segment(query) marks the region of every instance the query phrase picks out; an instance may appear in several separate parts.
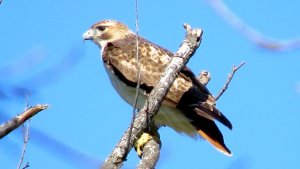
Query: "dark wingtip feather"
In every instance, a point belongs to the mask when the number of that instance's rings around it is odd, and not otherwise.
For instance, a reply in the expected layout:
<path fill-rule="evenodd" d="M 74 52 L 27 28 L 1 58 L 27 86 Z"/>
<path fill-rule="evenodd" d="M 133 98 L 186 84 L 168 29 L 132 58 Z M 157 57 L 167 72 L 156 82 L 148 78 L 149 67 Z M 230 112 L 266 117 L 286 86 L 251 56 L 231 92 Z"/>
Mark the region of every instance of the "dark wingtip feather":
<path fill-rule="evenodd" d="M 231 122 L 229 121 L 225 115 L 224 115 L 215 107 L 213 106 L 211 109 L 213 110 L 208 110 L 210 109 L 204 106 L 202 105 L 204 104 L 199 104 L 196 109 L 197 114 L 201 115 L 202 116 L 204 115 L 202 114 L 207 114 L 209 116 L 213 119 L 215 119 L 227 127 L 228 127 L 231 131 L 233 127 Z"/>

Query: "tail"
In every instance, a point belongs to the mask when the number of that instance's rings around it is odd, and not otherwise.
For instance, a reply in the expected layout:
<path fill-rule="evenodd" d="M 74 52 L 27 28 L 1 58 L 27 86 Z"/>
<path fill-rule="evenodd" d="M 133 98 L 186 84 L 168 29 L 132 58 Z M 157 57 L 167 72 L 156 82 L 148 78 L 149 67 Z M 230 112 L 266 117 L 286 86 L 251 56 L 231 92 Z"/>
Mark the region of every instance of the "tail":
<path fill-rule="evenodd" d="M 215 122 L 203 117 L 197 117 L 199 118 L 195 119 L 194 120 L 192 123 L 200 135 L 209 142 L 218 150 L 228 156 L 232 156 L 232 155 L 231 151 L 227 148 L 224 142 L 223 136 L 222 134 L 215 123 Z"/>
<path fill-rule="evenodd" d="M 219 121 L 230 129 L 232 129 L 232 125 L 230 121 L 215 107 L 215 100 L 211 94 L 206 90 L 205 86 L 201 85 L 199 81 L 195 80 L 193 81 L 194 85 L 190 89 L 183 94 L 179 102 L 176 107 L 180 109 L 183 113 L 190 121 L 200 135 L 214 146 L 218 150 L 226 155 L 231 156 L 232 154 L 230 150 L 226 146 L 224 142 L 223 136 L 214 121 L 215 120 Z"/>

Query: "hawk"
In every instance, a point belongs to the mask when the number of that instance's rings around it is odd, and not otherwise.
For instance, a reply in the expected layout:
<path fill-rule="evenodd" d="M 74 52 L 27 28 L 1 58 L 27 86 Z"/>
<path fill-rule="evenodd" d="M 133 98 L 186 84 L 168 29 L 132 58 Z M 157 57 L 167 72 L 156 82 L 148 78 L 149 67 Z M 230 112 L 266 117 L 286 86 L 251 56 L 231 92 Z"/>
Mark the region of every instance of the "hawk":
<path fill-rule="evenodd" d="M 141 37 L 139 37 L 124 24 L 114 20 L 103 20 L 92 25 L 90 29 L 86 31 L 83 35 L 84 40 L 92 40 L 101 50 L 103 63 L 112 84 L 115 89 L 126 102 L 133 106 L 136 91 L 136 87 L 138 82 L 137 75 L 138 71 L 136 54 L 139 53 L 140 84 L 139 97 L 137 108 L 142 108 L 148 95 L 158 82 L 164 70 L 170 62 L 174 54 L 168 50 L 161 47 Z M 187 67 L 181 70 L 164 99 L 158 113 L 154 118 L 154 123 L 159 126 L 163 125 L 171 127 L 176 131 L 187 135 L 193 137 L 200 135 L 214 146 L 216 149 L 229 156 L 233 153 L 226 147 L 222 134 L 213 120 L 218 121 L 232 130 L 232 124 L 216 107 L 216 101 L 205 85 L 201 83 L 189 68 Z M 137 48 L 137 37 L 138 39 L 138 52 L 136 52 Z"/>

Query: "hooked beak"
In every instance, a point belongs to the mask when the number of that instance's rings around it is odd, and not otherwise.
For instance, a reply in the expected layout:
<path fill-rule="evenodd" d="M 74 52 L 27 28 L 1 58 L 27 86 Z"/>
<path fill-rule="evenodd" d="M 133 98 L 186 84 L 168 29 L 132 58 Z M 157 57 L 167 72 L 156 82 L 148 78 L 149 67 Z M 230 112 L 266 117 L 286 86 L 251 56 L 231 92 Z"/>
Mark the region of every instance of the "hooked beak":
<path fill-rule="evenodd" d="M 83 35 L 83 39 L 84 41 L 87 40 L 92 40 L 95 34 L 95 31 L 92 29 L 90 29 L 86 31 Z"/>

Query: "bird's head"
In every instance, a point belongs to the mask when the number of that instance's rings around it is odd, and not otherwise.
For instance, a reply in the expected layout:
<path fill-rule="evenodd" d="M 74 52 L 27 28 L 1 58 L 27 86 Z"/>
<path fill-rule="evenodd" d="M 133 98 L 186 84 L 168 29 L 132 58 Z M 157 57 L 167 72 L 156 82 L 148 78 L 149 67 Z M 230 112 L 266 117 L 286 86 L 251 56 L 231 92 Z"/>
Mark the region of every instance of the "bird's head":
<path fill-rule="evenodd" d="M 86 31 L 83 35 L 83 39 L 86 40 L 91 40 L 98 45 L 102 47 L 103 47 L 109 42 L 111 42 L 117 39 L 119 39 L 128 35 L 129 34 L 133 33 L 132 32 L 127 26 L 117 21 L 113 20 L 105 20 L 101 21 L 96 23 L 97 24 L 92 25 L 90 29 Z"/>

